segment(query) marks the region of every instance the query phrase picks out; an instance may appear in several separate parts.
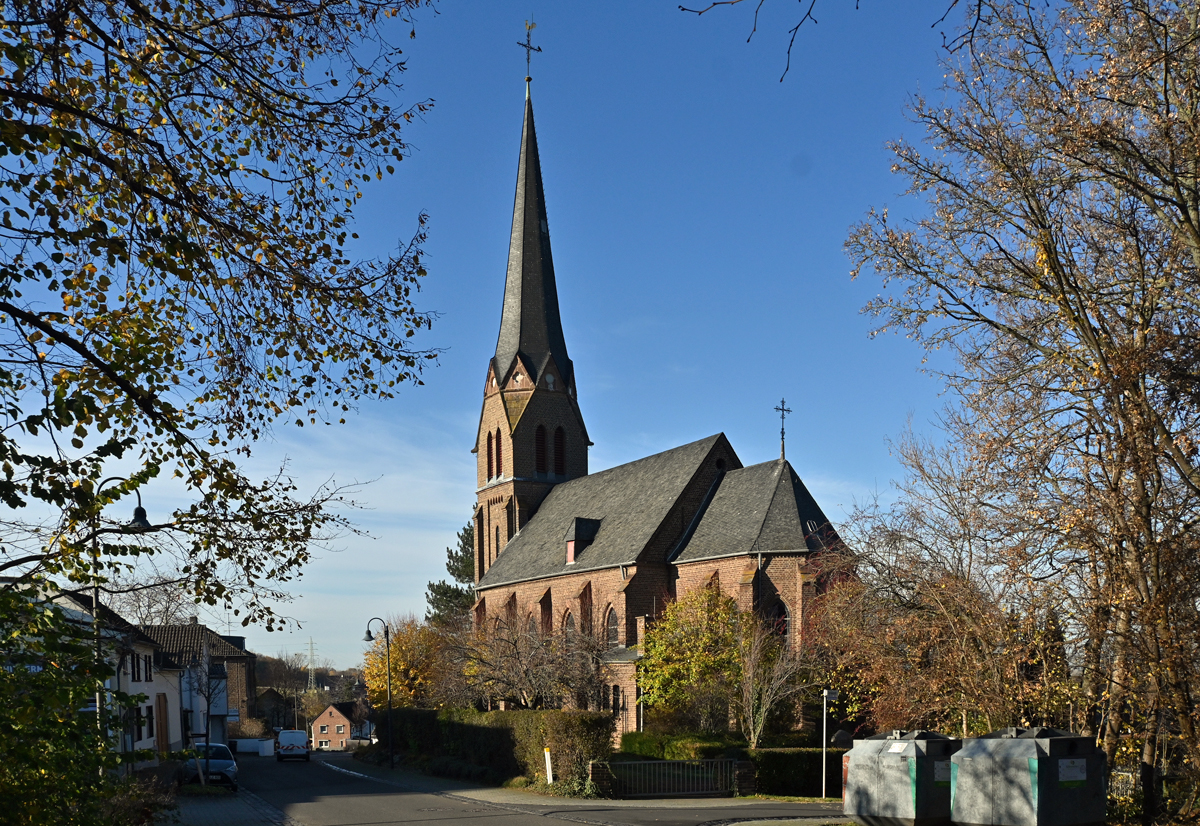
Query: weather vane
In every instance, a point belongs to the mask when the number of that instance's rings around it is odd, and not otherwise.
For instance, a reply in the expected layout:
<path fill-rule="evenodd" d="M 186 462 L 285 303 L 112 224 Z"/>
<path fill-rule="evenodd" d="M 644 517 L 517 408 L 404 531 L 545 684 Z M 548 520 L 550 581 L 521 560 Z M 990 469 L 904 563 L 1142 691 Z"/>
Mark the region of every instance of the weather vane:
<path fill-rule="evenodd" d="M 517 44 L 526 50 L 527 66 L 527 75 L 525 79 L 527 84 L 527 92 L 528 86 L 531 80 L 530 71 L 530 65 L 531 55 L 533 51 L 542 52 L 541 47 L 531 45 L 531 34 L 533 29 L 536 28 L 536 23 L 532 21 L 532 15 L 530 20 L 525 21 L 526 35 L 526 39 L 524 43 L 518 41 Z"/>
<path fill-rule="evenodd" d="M 780 405 L 773 409 L 780 413 L 781 421 L 781 452 L 780 457 L 782 461 L 785 457 L 785 416 L 793 411 L 786 406 L 786 400 L 781 397 Z"/>

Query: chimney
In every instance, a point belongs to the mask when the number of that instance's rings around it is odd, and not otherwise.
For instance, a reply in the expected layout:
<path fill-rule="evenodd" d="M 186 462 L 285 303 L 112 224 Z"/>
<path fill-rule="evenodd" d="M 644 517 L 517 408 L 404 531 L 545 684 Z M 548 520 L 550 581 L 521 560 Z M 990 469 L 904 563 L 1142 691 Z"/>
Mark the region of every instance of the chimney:
<path fill-rule="evenodd" d="M 198 616 L 193 615 L 189 617 L 189 624 L 194 625 L 198 624 Z"/>

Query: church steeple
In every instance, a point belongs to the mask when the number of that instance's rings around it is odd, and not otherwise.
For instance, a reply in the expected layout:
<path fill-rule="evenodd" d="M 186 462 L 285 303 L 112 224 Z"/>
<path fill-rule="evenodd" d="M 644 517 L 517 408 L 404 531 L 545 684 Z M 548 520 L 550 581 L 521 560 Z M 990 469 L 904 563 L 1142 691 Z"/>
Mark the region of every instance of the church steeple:
<path fill-rule="evenodd" d="M 490 360 L 476 442 L 478 503 L 475 514 L 476 580 L 483 576 L 512 536 L 526 524 L 555 485 L 588 474 L 587 449 L 590 442 L 576 398 L 575 378 L 561 323 L 532 105 L 527 91 L 501 326 L 494 357 Z"/>
<path fill-rule="evenodd" d="M 555 368 L 568 388 L 574 386 L 573 366 L 568 356 L 561 322 L 531 98 L 527 94 L 509 251 L 507 275 L 500 329 L 493 368 L 502 381 L 519 357 L 536 382 L 546 369 L 548 357 L 553 359 Z"/>

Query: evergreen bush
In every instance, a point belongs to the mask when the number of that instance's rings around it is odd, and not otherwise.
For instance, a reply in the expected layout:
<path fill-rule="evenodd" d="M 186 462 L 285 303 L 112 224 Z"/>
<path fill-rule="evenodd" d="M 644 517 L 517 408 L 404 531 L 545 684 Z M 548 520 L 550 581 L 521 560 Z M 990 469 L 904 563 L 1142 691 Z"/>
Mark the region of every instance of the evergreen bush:
<path fill-rule="evenodd" d="M 392 710 L 392 720 L 397 751 L 404 753 L 407 763 L 415 763 L 435 774 L 482 779 L 485 775 L 499 780 L 520 776 L 545 780 L 544 748 L 550 748 L 557 787 L 565 792 L 585 788 L 589 761 L 608 759 L 616 720 L 605 712 L 563 711 L 512 711 L 480 712 L 468 709 L 434 710 L 403 708 Z M 384 714 L 376 729 L 381 738 L 374 750 L 387 754 L 387 720 Z M 468 765 L 483 770 L 475 773 Z"/>
<path fill-rule="evenodd" d="M 821 748 L 779 748 L 750 750 L 749 757 L 755 764 L 758 793 L 765 794 L 812 797 L 819 797 L 821 793 Z M 827 752 L 827 792 L 832 796 L 840 796 L 842 777 L 842 757 L 846 750 L 830 748 Z"/>

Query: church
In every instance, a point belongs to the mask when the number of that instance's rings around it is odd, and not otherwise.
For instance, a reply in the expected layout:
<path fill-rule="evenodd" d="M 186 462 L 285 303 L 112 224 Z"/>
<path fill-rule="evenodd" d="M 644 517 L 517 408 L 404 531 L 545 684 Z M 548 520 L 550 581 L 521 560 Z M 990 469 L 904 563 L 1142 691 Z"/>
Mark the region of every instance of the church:
<path fill-rule="evenodd" d="M 698 587 L 717 587 L 748 609 L 776 622 L 796 646 L 805 624 L 805 612 L 818 588 L 814 559 L 823 552 L 841 549 L 841 540 L 782 452 L 779 459 L 745 467 L 723 433 L 596 473 L 588 473 L 589 436 L 577 398 L 577 379 L 568 353 L 559 307 L 532 103 L 527 87 L 509 255 L 497 346 L 487 368 L 477 440 L 477 505 L 474 513 L 476 628 L 496 620 L 547 634 L 569 628 L 596 635 L 606 644 L 604 706 L 617 716 L 617 734 L 641 728 L 643 720 L 636 682 L 637 644 L 667 602 Z"/>

